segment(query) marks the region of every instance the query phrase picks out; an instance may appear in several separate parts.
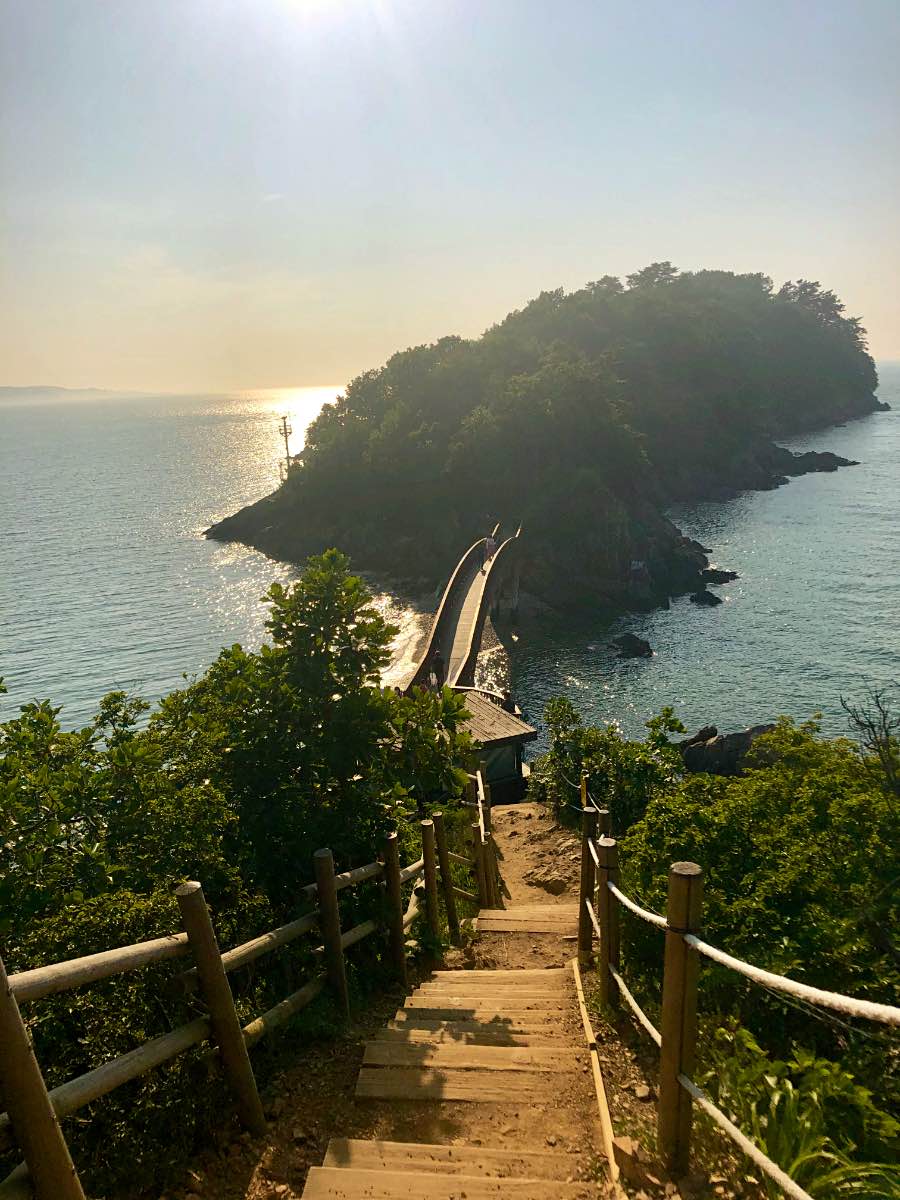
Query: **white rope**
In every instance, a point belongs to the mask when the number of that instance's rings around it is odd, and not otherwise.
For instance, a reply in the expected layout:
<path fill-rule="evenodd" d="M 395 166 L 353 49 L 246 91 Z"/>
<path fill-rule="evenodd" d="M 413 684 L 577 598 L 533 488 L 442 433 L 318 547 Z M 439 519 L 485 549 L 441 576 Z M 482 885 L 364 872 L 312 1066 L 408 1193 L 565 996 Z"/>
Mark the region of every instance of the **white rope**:
<path fill-rule="evenodd" d="M 590 900 L 586 897 L 584 902 L 594 929 L 598 938 L 602 941 L 603 936 L 601 930 L 596 914 Z"/>
<path fill-rule="evenodd" d="M 666 918 L 649 910 L 642 908 L 633 901 L 614 884 L 607 879 L 607 886 L 612 895 L 631 912 L 643 920 L 665 930 L 667 926 Z"/>
<path fill-rule="evenodd" d="M 597 869 L 600 869 L 600 863 L 597 850 L 592 839 L 588 839 L 587 844 L 590 854 Z"/>
<path fill-rule="evenodd" d="M 609 963 L 609 972 L 632 1011 L 637 1019 L 657 1046 L 661 1048 L 661 1035 L 643 1011 L 631 993 L 621 975 Z"/>
<path fill-rule="evenodd" d="M 718 1126 L 731 1137 L 744 1153 L 749 1158 L 765 1173 L 776 1182 L 786 1195 L 793 1200 L 814 1200 L 811 1196 L 804 1190 L 768 1157 L 729 1120 L 722 1111 L 715 1106 L 698 1086 L 684 1074 L 678 1074 L 678 1081 Z"/>
<path fill-rule="evenodd" d="M 693 934 L 684 934 L 685 942 L 704 956 L 727 967 L 764 986 L 852 1016 L 862 1017 L 890 1025 L 900 1025 L 900 1008 L 884 1004 L 854 998 L 810 986 L 772 973 L 746 963 L 702 941 Z"/>

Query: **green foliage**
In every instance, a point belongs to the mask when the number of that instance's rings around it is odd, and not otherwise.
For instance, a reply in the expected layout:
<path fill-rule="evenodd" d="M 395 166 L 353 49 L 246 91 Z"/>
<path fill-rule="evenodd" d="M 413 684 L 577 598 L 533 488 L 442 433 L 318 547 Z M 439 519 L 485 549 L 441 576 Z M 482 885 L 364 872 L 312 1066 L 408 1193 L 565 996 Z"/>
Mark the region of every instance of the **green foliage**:
<path fill-rule="evenodd" d="M 609 808 L 612 833 L 618 837 L 643 815 L 652 797 L 675 782 L 681 765 L 680 755 L 668 741 L 667 733 L 684 730 L 669 707 L 648 723 L 648 738 L 641 742 L 625 741 L 616 726 L 585 726 L 571 702 L 564 698 L 554 698 L 546 706 L 544 717 L 551 738 L 551 750 L 533 765 L 532 789 L 541 789 L 545 800 L 552 804 L 558 816 L 564 814 L 568 805 L 580 806 L 578 788 L 582 774 L 587 774 L 589 795 L 598 806 Z"/>
<path fill-rule="evenodd" d="M 7 969 L 21 970 L 171 933 L 180 925 L 172 890 L 187 877 L 202 881 L 221 945 L 234 945 L 299 914 L 299 889 L 312 879 L 312 853 L 331 846 L 338 871 L 373 860 L 387 830 L 398 828 L 405 859 L 419 857 L 415 820 L 440 803 L 453 830 L 466 818 L 455 802 L 462 792 L 472 745 L 461 729 L 465 702 L 451 691 L 400 696 L 378 683 L 393 630 L 378 614 L 362 581 L 349 574 L 347 558 L 333 550 L 311 561 L 295 584 L 269 591 L 271 643 L 252 654 L 238 645 L 225 649 L 204 675 L 163 699 L 143 726 L 147 704 L 118 692 L 105 697 L 91 726 L 65 733 L 50 702 L 29 705 L 0 728 L 0 926 Z M 69 1122 L 77 1159 L 93 1190 L 107 1190 L 135 1176 L 156 1177 L 216 1121 L 228 1101 L 197 1050 L 92 1105 L 89 1122 Z M 185 966 L 174 961 L 36 1002 L 25 1009 L 50 1086 L 78 1075 L 197 1015 L 171 977 Z M 244 1021 L 282 999 L 310 977 L 312 946 L 299 942 L 230 979 Z M 380 977 L 383 942 L 374 937 L 354 952 L 350 981 L 357 993 L 372 988 Z M 383 901 L 378 888 L 368 885 L 342 893 L 342 916 L 346 927 L 379 914 Z"/>
<path fill-rule="evenodd" d="M 897 1165 L 899 1123 L 875 1105 L 871 1091 L 857 1083 L 852 1074 L 837 1063 L 818 1057 L 796 1046 L 784 1062 L 767 1057 L 751 1034 L 732 1021 L 716 1030 L 706 1056 L 710 1066 L 703 1083 L 726 1114 L 816 1200 L 843 1200 L 846 1196 L 866 1200 L 885 1200 L 900 1196 L 900 1169 Z M 775 1200 L 783 1194 L 775 1183 L 764 1176 L 767 1195 Z"/>
<path fill-rule="evenodd" d="M 683 731 L 669 708 L 648 724 L 649 735 L 642 743 L 626 742 L 613 727 L 586 727 L 569 701 L 557 698 L 545 710 L 552 749 L 536 763 L 532 777 L 544 798 L 557 806 L 579 803 L 575 784 L 586 770 L 593 799 L 609 804 L 617 834 L 624 889 L 646 907 L 665 912 L 669 864 L 683 859 L 698 862 L 704 869 L 704 937 L 751 964 L 830 990 L 893 1004 L 900 993 L 900 960 L 895 941 L 900 854 L 896 836 L 897 799 L 891 767 L 896 758 L 895 724 L 885 703 L 876 711 L 875 738 L 863 722 L 861 747 L 843 739 L 822 739 L 815 721 L 797 726 L 786 718 L 753 745 L 740 776 L 687 775 L 667 735 Z M 818 1200 L 855 1196 L 881 1200 L 900 1194 L 896 1168 L 877 1164 L 896 1162 L 898 1125 L 888 1114 L 898 1102 L 897 1061 L 886 1030 L 852 1022 L 758 987 L 733 972 L 704 960 L 699 995 L 703 1060 L 707 1085 L 736 1123 Z M 660 931 L 626 913 L 622 914 L 623 972 L 648 1013 L 658 1014 L 662 958 Z"/>
<path fill-rule="evenodd" d="M 460 543 L 497 519 L 526 522 L 532 556 L 531 587 L 559 596 L 562 579 L 571 594 L 614 596 L 634 557 L 645 560 L 660 591 L 677 570 L 677 535 L 659 511 L 665 498 L 734 483 L 753 455 L 771 453 L 770 437 L 870 410 L 877 379 L 858 320 L 846 318 L 835 295 L 806 280 L 775 290 L 768 276 L 717 271 L 681 272 L 665 261 L 628 275 L 627 287 L 609 275 L 575 292 L 547 291 L 475 340 L 449 337 L 393 355 L 383 367 L 359 375 L 309 428 L 301 465 L 261 510 L 261 541 L 290 556 L 331 543 L 384 568 L 439 577 L 458 556 Z"/>

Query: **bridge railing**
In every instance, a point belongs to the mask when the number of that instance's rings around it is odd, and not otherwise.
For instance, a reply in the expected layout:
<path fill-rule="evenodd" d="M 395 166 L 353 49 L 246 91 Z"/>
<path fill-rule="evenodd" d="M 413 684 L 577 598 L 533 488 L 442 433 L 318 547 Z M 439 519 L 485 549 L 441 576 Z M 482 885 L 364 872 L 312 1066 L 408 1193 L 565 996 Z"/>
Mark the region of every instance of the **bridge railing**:
<path fill-rule="evenodd" d="M 447 611 L 454 593 L 474 560 L 482 561 L 484 552 L 485 538 L 481 538 L 469 548 L 459 561 L 445 589 L 434 617 L 418 668 L 406 687 L 407 692 L 414 686 L 422 686 L 426 684 L 434 651 L 443 637 Z"/>
<path fill-rule="evenodd" d="M 448 683 L 455 685 L 463 684 L 467 680 L 473 680 L 485 622 L 493 602 L 492 591 L 492 575 L 505 567 L 505 562 L 521 534 L 521 526 L 516 533 L 503 541 L 499 546 L 486 570 L 484 587 L 476 618 L 472 626 L 465 656 L 456 671 L 453 679 L 448 679 Z"/>
<path fill-rule="evenodd" d="M 691 862 L 675 862 L 669 870 L 667 909 L 665 915 L 648 910 L 620 889 L 617 841 L 610 836 L 609 812 L 595 804 L 588 794 L 586 780 L 582 778 L 582 838 L 578 941 L 579 966 L 585 971 L 596 965 L 600 1003 L 614 1006 L 623 1000 L 642 1028 L 659 1049 L 658 1149 L 668 1169 L 677 1174 L 687 1173 L 690 1158 L 692 1107 L 694 1101 L 791 1200 L 813 1199 L 734 1124 L 692 1079 L 697 1032 L 697 1004 L 700 957 L 706 958 L 764 987 L 847 1015 L 893 1026 L 900 1026 L 900 1008 L 830 992 L 769 972 L 732 956 L 700 939 L 703 875 L 701 867 Z M 659 1030 L 655 1027 L 630 990 L 620 970 L 622 956 L 619 917 L 621 907 L 664 934 L 663 978 Z M 599 952 L 594 959 L 595 935 Z"/>
<path fill-rule="evenodd" d="M 407 982 L 406 937 L 416 918 L 422 915 L 433 946 L 442 936 L 437 890 L 440 883 L 451 941 L 459 941 L 458 897 L 479 906 L 482 897 L 454 885 L 453 862 L 476 870 L 480 851 L 467 858 L 449 850 L 443 815 L 439 811 L 420 823 L 422 856 L 401 868 L 396 832 L 387 835 L 380 860 L 336 874 L 331 850 L 322 848 L 313 855 L 315 882 L 301 889 L 300 896 L 313 907 L 290 922 L 221 952 L 201 884 L 192 880 L 175 889 L 184 929 L 162 937 L 8 975 L 0 959 L 0 1092 L 7 1111 L 0 1114 L 0 1153 L 19 1147 L 25 1161 L 0 1183 L 0 1199 L 36 1197 L 40 1200 L 84 1200 L 84 1193 L 60 1126 L 60 1120 L 205 1041 L 212 1040 L 241 1121 L 252 1132 L 261 1133 L 266 1126 L 248 1050 L 328 990 L 342 1018 L 350 1017 L 345 952 L 375 933 L 386 934 L 393 972 L 404 987 Z M 48 1091 L 20 1010 L 20 1005 L 176 958 L 193 958 L 193 965 L 176 977 L 187 993 L 198 993 L 207 1013 Z M 242 1027 L 227 976 L 310 933 L 322 940 L 311 951 L 317 967 L 301 987 Z M 385 891 L 380 917 L 342 930 L 339 893 L 371 881 Z"/>

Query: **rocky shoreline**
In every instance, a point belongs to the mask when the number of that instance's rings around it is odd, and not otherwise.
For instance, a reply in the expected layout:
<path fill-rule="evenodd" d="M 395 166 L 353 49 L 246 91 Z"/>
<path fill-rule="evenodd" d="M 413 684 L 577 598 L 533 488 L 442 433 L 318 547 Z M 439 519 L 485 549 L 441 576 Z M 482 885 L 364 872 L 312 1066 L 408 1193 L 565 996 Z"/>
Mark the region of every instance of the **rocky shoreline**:
<path fill-rule="evenodd" d="M 794 452 L 762 437 L 731 458 L 717 461 L 713 470 L 683 478 L 673 467 L 656 496 L 632 496 L 617 530 L 611 530 L 603 509 L 579 513 L 577 536 L 558 537 L 555 532 L 530 529 L 523 543 L 521 617 L 526 621 L 547 612 L 588 611 L 613 618 L 625 612 L 667 607 L 671 596 L 689 595 L 696 604 L 714 606 L 720 599 L 707 588 L 734 579 L 734 573 L 710 566 L 711 549 L 685 536 L 661 511 L 670 502 L 730 499 L 744 490 L 769 490 L 788 483 L 791 478 L 813 472 L 831 472 L 857 463 L 828 451 Z M 352 530 L 335 537 L 303 527 L 283 488 L 211 526 L 204 535 L 214 540 L 242 542 L 279 560 L 298 563 L 336 542 L 362 571 L 374 571 L 393 582 L 398 590 L 423 592 L 441 586 L 455 565 L 446 556 L 400 537 L 374 554 L 370 545 L 354 544 Z M 890 407 L 872 397 L 864 412 L 837 414 L 841 418 L 860 417 Z"/>

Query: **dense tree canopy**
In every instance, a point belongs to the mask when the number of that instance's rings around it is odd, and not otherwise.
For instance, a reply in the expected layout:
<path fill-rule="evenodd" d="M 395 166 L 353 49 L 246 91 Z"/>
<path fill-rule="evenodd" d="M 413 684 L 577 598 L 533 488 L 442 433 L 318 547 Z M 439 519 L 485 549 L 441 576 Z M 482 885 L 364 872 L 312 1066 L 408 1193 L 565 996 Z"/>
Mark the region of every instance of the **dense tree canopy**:
<path fill-rule="evenodd" d="M 876 375 L 858 320 L 846 318 L 834 293 L 804 279 L 775 288 L 767 275 L 711 271 L 682 273 L 665 261 L 620 279 L 606 276 L 575 292 L 547 291 L 475 340 L 450 337 L 393 355 L 382 368 L 362 374 L 313 422 L 298 466 L 273 498 L 223 523 L 213 534 L 251 542 L 283 557 L 295 557 L 322 544 L 339 545 L 372 566 L 439 579 L 473 536 L 498 519 L 527 525 L 529 547 L 536 562 L 551 553 L 576 591 L 614 592 L 633 556 L 649 562 L 662 590 L 676 581 L 677 531 L 665 526 L 659 512 L 670 497 L 703 494 L 720 488 L 765 485 L 773 478 L 770 437 L 873 410 Z"/>

